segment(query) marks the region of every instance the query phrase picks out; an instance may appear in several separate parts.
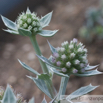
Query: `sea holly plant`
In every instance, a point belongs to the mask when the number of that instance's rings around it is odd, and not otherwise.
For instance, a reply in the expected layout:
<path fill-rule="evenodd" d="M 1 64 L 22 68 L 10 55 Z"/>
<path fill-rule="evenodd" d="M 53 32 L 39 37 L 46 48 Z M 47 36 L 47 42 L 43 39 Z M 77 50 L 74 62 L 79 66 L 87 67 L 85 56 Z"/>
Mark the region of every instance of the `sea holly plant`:
<path fill-rule="evenodd" d="M 80 76 L 82 77 L 87 76 L 93 76 L 102 73 L 97 70 L 98 65 L 94 66 L 90 66 L 88 61 L 87 58 L 87 50 L 83 44 L 82 43 L 78 43 L 78 40 L 74 38 L 74 39 L 70 41 L 70 43 L 67 41 L 63 42 L 60 47 L 55 48 L 48 42 L 52 54 L 51 54 L 49 58 L 45 58 L 42 54 L 40 50 L 39 46 L 36 40 L 36 35 L 38 34 L 41 36 L 46 37 L 50 37 L 54 35 L 58 30 L 52 30 L 54 31 L 48 30 L 43 30 L 43 28 L 49 25 L 52 16 L 52 12 L 50 13 L 49 13 L 43 17 L 39 18 L 34 12 L 32 13 L 27 7 L 27 11 L 20 14 L 15 22 L 13 22 L 5 17 L 3 16 L 1 16 L 2 19 L 5 25 L 8 29 L 3 31 L 6 31 L 10 33 L 29 37 L 33 45 L 35 51 L 40 63 L 43 73 L 41 74 L 26 64 L 19 60 L 18 60 L 23 67 L 27 70 L 31 72 L 35 75 L 35 77 L 27 76 L 29 78 L 33 80 L 37 87 L 51 99 L 50 103 L 58 103 L 62 100 L 61 95 L 65 95 L 67 84 L 71 75 Z M 86 94 L 97 88 L 99 86 L 95 86 L 90 85 L 83 87 L 82 87 L 69 95 L 65 98 L 62 98 L 68 101 L 69 103 L 73 103 L 72 100 L 73 99 Z M 62 77 L 61 78 L 61 81 L 59 91 L 57 91 L 53 85 L 52 81 L 54 73 L 55 74 Z M 5 97 L 6 91 L 3 97 L 8 98 L 8 102 L 11 98 L 14 100 L 13 103 L 17 102 L 15 99 L 15 97 L 11 91 L 11 93 L 12 97 L 8 96 L 7 94 Z M 29 103 L 34 103 L 34 99 L 32 98 Z M 47 103 L 47 102 L 44 98 L 42 102 L 43 103 Z M 8 86 L 7 89 L 9 88 L 8 92 L 10 89 Z M 1 102 L 3 101 L 5 99 L 2 99 Z"/>

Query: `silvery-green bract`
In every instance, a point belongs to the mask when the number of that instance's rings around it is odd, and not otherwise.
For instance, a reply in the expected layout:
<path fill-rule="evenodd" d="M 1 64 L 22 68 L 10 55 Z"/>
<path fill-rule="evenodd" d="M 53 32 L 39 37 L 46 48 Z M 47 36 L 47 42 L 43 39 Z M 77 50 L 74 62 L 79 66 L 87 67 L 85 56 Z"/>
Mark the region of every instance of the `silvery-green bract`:
<path fill-rule="evenodd" d="M 57 52 L 54 52 L 52 55 L 52 57 L 51 62 L 56 66 L 60 67 L 63 73 L 69 74 L 70 73 L 81 73 L 85 72 L 85 69 L 84 69 L 87 65 L 88 64 L 87 55 L 87 50 L 82 43 L 77 43 L 77 39 L 73 39 L 70 43 L 69 45 L 68 41 L 63 42 L 61 45 L 61 47 L 56 48 Z"/>

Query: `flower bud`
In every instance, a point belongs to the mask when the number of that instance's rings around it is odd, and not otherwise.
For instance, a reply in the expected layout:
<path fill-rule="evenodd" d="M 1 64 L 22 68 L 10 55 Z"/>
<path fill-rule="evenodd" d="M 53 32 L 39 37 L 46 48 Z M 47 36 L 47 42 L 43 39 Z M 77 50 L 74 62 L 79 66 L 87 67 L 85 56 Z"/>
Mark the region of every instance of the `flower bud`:
<path fill-rule="evenodd" d="M 66 41 L 61 44 L 63 46 L 64 46 L 68 44 L 68 41 Z"/>
<path fill-rule="evenodd" d="M 55 64 L 56 60 L 53 56 L 51 60 L 53 64 L 54 62 Z"/>
<path fill-rule="evenodd" d="M 71 44 L 70 46 L 69 44 L 69 48 L 72 49 L 75 47 Z"/>
<path fill-rule="evenodd" d="M 79 71 L 77 69 L 73 69 L 73 73 L 77 73 Z"/>
<path fill-rule="evenodd" d="M 60 66 L 61 64 L 61 62 L 59 60 L 56 64 L 58 65 L 56 66 Z"/>
<path fill-rule="evenodd" d="M 64 50 L 65 52 L 65 48 L 61 47 L 60 50 L 63 54 Z"/>
<path fill-rule="evenodd" d="M 59 56 L 59 54 L 57 53 L 53 53 L 53 56 L 56 58 L 60 57 Z"/>
<path fill-rule="evenodd" d="M 75 64 L 79 64 L 81 62 L 79 60 L 75 60 Z"/>
<path fill-rule="evenodd" d="M 70 58 L 74 58 L 75 56 L 74 52 L 73 54 L 72 52 L 70 55 Z"/>
<path fill-rule="evenodd" d="M 64 54 L 61 56 L 62 60 L 65 60 L 66 59 L 66 55 Z"/>
<path fill-rule="evenodd" d="M 77 43 L 78 41 L 75 37 L 73 40 L 73 43 Z"/>
<path fill-rule="evenodd" d="M 80 53 L 82 53 L 83 49 L 82 51 L 82 48 L 79 48 L 78 51 Z"/>
<path fill-rule="evenodd" d="M 62 68 L 62 72 L 66 72 L 67 71 L 66 68 Z"/>
<path fill-rule="evenodd" d="M 70 67 L 71 65 L 70 61 L 69 63 L 68 61 L 66 64 L 67 67 Z"/>

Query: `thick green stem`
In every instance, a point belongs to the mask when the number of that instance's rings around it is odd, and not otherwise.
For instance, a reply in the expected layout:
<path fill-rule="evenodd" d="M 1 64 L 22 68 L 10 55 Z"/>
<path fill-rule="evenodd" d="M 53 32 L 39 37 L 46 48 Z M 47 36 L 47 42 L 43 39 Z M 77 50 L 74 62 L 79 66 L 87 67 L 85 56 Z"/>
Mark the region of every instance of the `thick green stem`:
<path fill-rule="evenodd" d="M 33 46 L 37 55 L 41 56 L 41 52 L 39 48 L 38 44 L 36 40 L 36 36 L 31 36 L 30 38 Z M 39 61 L 43 71 L 43 73 L 47 73 L 49 76 L 49 72 L 45 63 L 39 59 Z"/>
<path fill-rule="evenodd" d="M 65 95 L 67 85 L 69 78 L 70 77 L 62 77 L 61 80 L 61 82 L 58 95 L 57 99 L 60 100 L 60 95 Z"/>
<path fill-rule="evenodd" d="M 40 49 L 36 40 L 36 36 L 31 36 L 30 38 L 33 46 L 37 55 L 41 56 L 42 55 Z M 49 75 L 49 72 L 45 63 L 39 59 L 40 64 L 42 68 L 43 73 L 45 73 Z M 54 90 L 54 88 L 52 82 L 50 80 L 51 85 L 50 83 L 50 86 L 47 85 L 50 95 L 51 93 L 52 98 L 54 98 L 54 93 L 55 95 Z"/>

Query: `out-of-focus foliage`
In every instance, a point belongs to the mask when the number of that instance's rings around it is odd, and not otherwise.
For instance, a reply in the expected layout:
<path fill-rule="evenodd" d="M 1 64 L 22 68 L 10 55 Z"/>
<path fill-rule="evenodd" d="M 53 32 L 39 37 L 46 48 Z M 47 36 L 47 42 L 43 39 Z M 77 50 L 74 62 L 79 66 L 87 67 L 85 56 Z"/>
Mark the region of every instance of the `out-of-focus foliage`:
<path fill-rule="evenodd" d="M 82 26 L 79 31 L 79 36 L 89 41 L 91 41 L 96 38 L 101 39 L 103 39 L 103 0 L 100 0 L 100 5 L 97 9 L 96 7 L 91 7 L 86 11 L 85 16 L 85 20 L 86 18 L 85 23 L 86 24 Z"/>

